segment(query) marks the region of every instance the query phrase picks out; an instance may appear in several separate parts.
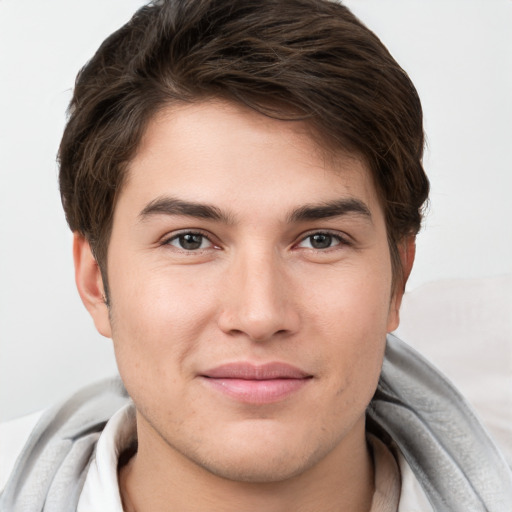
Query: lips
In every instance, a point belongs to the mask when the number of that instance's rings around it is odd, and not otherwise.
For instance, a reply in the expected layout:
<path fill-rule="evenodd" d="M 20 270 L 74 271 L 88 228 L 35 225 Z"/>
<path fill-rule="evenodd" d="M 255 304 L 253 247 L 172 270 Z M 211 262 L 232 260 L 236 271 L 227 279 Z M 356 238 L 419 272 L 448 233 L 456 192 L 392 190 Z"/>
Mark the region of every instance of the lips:
<path fill-rule="evenodd" d="M 229 363 L 208 370 L 200 375 L 205 384 L 219 392 L 238 401 L 253 404 L 264 404 L 277 402 L 283 400 L 301 389 L 312 379 L 311 375 L 296 367 L 285 363 L 275 362 L 259 365 L 243 362 L 239 363 Z"/>

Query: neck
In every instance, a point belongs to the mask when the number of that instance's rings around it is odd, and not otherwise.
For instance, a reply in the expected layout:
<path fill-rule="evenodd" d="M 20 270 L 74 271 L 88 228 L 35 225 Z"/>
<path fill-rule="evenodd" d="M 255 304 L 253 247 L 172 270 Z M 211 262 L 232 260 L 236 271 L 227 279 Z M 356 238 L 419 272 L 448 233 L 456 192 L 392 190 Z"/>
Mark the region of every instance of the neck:
<path fill-rule="evenodd" d="M 329 454 L 301 473 L 281 481 L 267 482 L 243 482 L 226 479 L 201 467 L 175 450 L 162 440 L 144 436 L 145 429 L 139 427 L 139 448 L 137 453 L 119 472 L 120 490 L 126 512 L 169 512 L 175 510 L 186 512 L 201 510 L 214 510 L 220 512 L 262 512 L 287 512 L 291 510 L 298 512 L 334 511 L 357 512 L 370 510 L 374 487 L 374 472 L 372 460 L 367 447 L 363 421 L 331 450 Z"/>

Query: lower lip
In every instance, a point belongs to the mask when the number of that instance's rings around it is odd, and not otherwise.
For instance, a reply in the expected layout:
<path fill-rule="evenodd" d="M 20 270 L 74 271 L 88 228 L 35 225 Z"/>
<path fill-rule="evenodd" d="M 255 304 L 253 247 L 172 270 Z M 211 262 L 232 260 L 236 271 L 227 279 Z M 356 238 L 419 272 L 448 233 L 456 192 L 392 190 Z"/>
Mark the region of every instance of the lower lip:
<path fill-rule="evenodd" d="M 246 380 L 244 379 L 222 378 L 211 378 L 205 377 L 203 379 L 206 383 L 222 393 L 231 397 L 241 402 L 253 404 L 265 404 L 274 403 L 283 400 L 299 390 L 312 379 L 307 378 L 293 379 Z"/>

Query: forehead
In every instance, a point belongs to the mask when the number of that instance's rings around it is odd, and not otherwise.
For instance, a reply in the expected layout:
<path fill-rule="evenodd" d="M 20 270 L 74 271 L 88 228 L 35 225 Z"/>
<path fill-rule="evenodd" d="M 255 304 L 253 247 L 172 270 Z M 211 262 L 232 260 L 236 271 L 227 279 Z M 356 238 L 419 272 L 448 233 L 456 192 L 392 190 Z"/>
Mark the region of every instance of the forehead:
<path fill-rule="evenodd" d="M 374 207 L 377 202 L 376 191 L 367 166 L 360 157 L 345 151 L 333 152 L 322 147 L 306 123 L 298 121 L 282 121 L 265 116 L 241 105 L 218 100 L 168 107 L 154 116 L 149 123 L 138 150 L 128 168 L 127 179 L 119 198 L 120 202 L 147 203 L 159 195 L 168 195 L 182 199 L 212 203 L 223 203 L 231 208 L 246 207 L 249 200 L 253 208 L 273 210 L 277 203 L 292 209 L 302 202 L 322 201 L 329 202 L 342 196 L 363 199 Z"/>

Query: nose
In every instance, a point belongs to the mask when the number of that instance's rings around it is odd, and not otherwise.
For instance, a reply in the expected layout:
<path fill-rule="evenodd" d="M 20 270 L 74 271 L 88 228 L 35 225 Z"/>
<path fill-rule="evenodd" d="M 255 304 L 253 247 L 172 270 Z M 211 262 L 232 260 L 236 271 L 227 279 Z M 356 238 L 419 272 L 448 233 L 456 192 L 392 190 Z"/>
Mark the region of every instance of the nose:
<path fill-rule="evenodd" d="M 287 337 L 297 332 L 300 322 L 300 317 L 293 290 L 292 278 L 285 273 L 284 263 L 280 262 L 278 256 L 270 254 L 262 255 L 256 255 L 252 254 L 239 257 L 233 264 L 224 285 L 224 295 L 218 323 L 221 330 L 233 336 L 244 336 L 253 341 L 263 342 L 278 337 Z"/>

